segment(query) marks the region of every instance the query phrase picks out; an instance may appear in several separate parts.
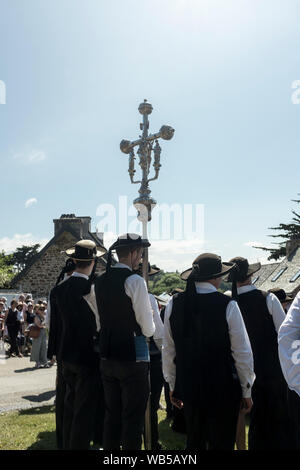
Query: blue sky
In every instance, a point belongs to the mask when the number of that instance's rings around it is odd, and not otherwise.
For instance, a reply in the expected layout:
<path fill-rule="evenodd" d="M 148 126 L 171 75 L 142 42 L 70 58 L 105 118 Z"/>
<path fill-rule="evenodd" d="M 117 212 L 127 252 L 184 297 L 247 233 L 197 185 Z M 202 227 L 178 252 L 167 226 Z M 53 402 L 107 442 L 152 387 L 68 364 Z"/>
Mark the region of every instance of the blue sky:
<path fill-rule="evenodd" d="M 130 202 L 137 196 L 137 185 L 130 185 L 126 156 L 119 151 L 119 143 L 123 138 L 134 139 L 138 137 L 140 117 L 137 109 L 145 97 L 154 107 L 150 120 L 150 130 L 156 132 L 163 123 L 175 127 L 174 140 L 162 143 L 162 166 L 159 179 L 151 184 L 152 195 L 160 203 L 203 204 L 205 243 L 183 244 L 153 244 L 151 259 L 166 269 L 185 268 L 202 251 L 213 251 L 228 259 L 239 254 L 253 260 L 266 258 L 264 253 L 249 246 L 249 241 L 270 245 L 269 228 L 289 219 L 296 205 L 291 202 L 299 192 L 300 105 L 292 104 L 292 83 L 300 77 L 299 30 L 300 4 L 298 0 L 218 0 L 54 0 L 0 0 L 0 80 L 6 84 L 6 104 L 0 104 L 1 213 L 0 248 L 8 251 L 21 244 L 49 240 L 53 234 L 53 220 L 65 212 L 91 216 L 93 230 L 98 222 L 97 207 L 103 203 L 117 204 L 119 195 L 127 195 Z"/>

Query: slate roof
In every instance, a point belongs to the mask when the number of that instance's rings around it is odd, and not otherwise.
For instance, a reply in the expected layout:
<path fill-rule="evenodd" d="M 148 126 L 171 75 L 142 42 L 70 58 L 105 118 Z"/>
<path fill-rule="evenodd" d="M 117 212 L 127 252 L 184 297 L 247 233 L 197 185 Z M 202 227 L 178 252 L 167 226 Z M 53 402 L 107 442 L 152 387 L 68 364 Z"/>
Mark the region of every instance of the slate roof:
<path fill-rule="evenodd" d="M 296 294 L 300 289 L 300 276 L 293 282 L 290 281 L 295 274 L 300 270 L 300 246 L 298 246 L 289 256 L 284 258 L 281 262 L 271 264 L 276 265 L 274 270 L 266 277 L 264 281 L 259 284 L 255 283 L 256 286 L 265 291 L 275 287 L 279 287 L 283 289 L 288 293 Z M 271 281 L 283 268 L 284 270 L 281 274 L 276 281 Z"/>
<path fill-rule="evenodd" d="M 257 281 L 255 282 L 254 283 L 256 287 L 260 289 L 262 284 L 266 281 L 269 277 L 277 268 L 280 263 L 278 262 L 274 262 L 276 263 L 271 263 L 264 265 L 262 265 L 260 270 L 256 272 L 253 276 L 253 281 L 258 277 Z"/>

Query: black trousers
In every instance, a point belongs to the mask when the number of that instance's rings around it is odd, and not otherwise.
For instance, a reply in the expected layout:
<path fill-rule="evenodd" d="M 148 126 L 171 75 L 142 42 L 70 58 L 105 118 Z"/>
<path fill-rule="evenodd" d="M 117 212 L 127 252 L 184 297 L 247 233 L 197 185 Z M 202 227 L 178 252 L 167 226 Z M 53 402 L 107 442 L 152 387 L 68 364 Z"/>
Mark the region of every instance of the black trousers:
<path fill-rule="evenodd" d="M 151 446 L 152 450 L 157 450 L 159 447 L 158 438 L 159 440 L 158 425 L 158 417 L 157 413 L 159 408 L 160 399 L 164 381 L 162 370 L 162 364 L 161 357 L 150 357 L 150 381 L 151 393 L 150 398 L 151 430 Z"/>
<path fill-rule="evenodd" d="M 20 326 L 19 323 L 16 325 L 7 326 L 7 328 L 9 336 L 9 341 L 11 346 L 10 350 L 10 354 L 14 353 L 18 355 L 19 353 L 19 349 L 17 343 L 17 338 Z"/>
<path fill-rule="evenodd" d="M 286 450 L 291 448 L 291 423 L 288 411 L 287 392 L 287 386 L 283 381 L 279 380 L 278 381 L 270 382 L 265 381 L 264 383 L 255 381 L 252 390 L 252 394 L 253 406 L 250 415 L 250 421 L 248 437 L 248 446 L 249 450 Z"/>
<path fill-rule="evenodd" d="M 97 369 L 97 395 L 96 399 L 95 418 L 94 422 L 93 443 L 99 445 L 99 447 L 103 447 L 103 433 L 105 413 L 105 406 L 104 393 L 102 379 L 100 369 L 100 363 Z"/>
<path fill-rule="evenodd" d="M 234 450 L 238 417 L 241 401 L 241 391 L 239 385 L 233 389 L 231 394 L 224 393 L 224 396 L 213 400 L 209 393 L 206 398 L 204 397 L 197 403 L 191 404 L 185 401 L 184 410 L 186 420 L 187 434 L 187 450 Z"/>
<path fill-rule="evenodd" d="M 101 360 L 101 371 L 106 407 L 104 424 L 103 443 L 104 450 L 119 450 L 121 445 L 124 450 L 139 450 L 141 446 L 142 435 L 144 423 L 144 418 L 149 392 L 149 381 L 148 376 L 149 364 L 144 362 L 124 362 L 105 360 Z"/>
<path fill-rule="evenodd" d="M 171 418 L 173 414 L 173 406 L 171 403 L 169 394 L 170 390 L 169 385 L 165 380 L 164 382 L 164 393 L 166 405 L 167 418 Z"/>
<path fill-rule="evenodd" d="M 97 395 L 97 365 L 93 366 L 79 365 L 62 362 L 62 372 L 66 387 L 63 416 L 63 447 L 65 450 L 70 449 L 87 450 L 90 446 L 90 442 L 93 438 L 95 414 Z"/>
<path fill-rule="evenodd" d="M 300 450 L 300 398 L 298 394 L 294 391 L 288 389 L 288 406 L 291 425 L 291 448 L 298 450 Z"/>
<path fill-rule="evenodd" d="M 63 450 L 63 423 L 64 407 L 64 403 L 66 391 L 66 383 L 63 376 L 62 367 L 62 362 L 57 360 L 57 373 L 56 396 L 55 408 L 56 426 L 56 433 L 57 447 L 59 450 Z"/>

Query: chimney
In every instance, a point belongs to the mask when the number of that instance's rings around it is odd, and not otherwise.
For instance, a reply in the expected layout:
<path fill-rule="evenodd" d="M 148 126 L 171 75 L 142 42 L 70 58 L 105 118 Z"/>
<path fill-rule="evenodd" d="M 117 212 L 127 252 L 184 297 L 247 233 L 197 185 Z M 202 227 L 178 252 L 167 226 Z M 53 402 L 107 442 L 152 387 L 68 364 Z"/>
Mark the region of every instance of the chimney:
<path fill-rule="evenodd" d="M 286 242 L 286 257 L 289 257 L 299 246 L 300 248 L 300 237 L 298 236 L 294 236 L 296 237 L 293 237 Z"/>
<path fill-rule="evenodd" d="M 54 235 L 57 235 L 58 232 L 65 228 L 67 230 L 72 230 L 78 239 L 89 238 L 86 234 L 90 231 L 91 219 L 90 217 L 76 217 L 75 214 L 62 214 L 60 218 L 53 220 L 54 224 Z"/>

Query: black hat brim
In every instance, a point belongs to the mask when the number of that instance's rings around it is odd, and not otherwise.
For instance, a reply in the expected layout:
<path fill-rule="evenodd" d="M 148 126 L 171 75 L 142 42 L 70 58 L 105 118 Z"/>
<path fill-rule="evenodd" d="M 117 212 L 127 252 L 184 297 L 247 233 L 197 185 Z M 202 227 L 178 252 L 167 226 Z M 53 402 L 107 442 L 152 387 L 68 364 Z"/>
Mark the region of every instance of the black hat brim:
<path fill-rule="evenodd" d="M 118 242 L 117 240 L 109 249 L 111 251 L 115 250 L 118 248 L 124 247 L 137 248 L 141 247 L 142 248 L 146 248 L 151 246 L 150 242 L 147 240 L 137 240 L 139 241 L 131 240 L 133 241 L 127 244 Z"/>
<path fill-rule="evenodd" d="M 261 269 L 261 263 L 259 262 L 257 263 L 249 264 L 247 274 L 246 273 L 246 278 L 247 278 L 251 276 Z M 227 282 L 232 282 L 232 280 L 230 274 L 228 274 L 224 280 Z"/>
<path fill-rule="evenodd" d="M 149 272 L 148 271 L 148 276 L 152 276 L 159 273 L 161 270 L 160 268 L 151 266 L 151 268 Z"/>
<path fill-rule="evenodd" d="M 195 277 L 195 281 L 201 282 L 210 279 L 214 279 L 220 277 L 222 277 L 226 275 L 233 269 L 234 265 L 233 263 L 227 263 L 223 262 L 222 265 L 222 271 L 220 272 L 202 276 L 197 273 L 197 276 Z M 187 281 L 187 280 L 193 271 L 193 267 L 189 269 L 182 272 L 180 276 L 182 280 Z"/>

